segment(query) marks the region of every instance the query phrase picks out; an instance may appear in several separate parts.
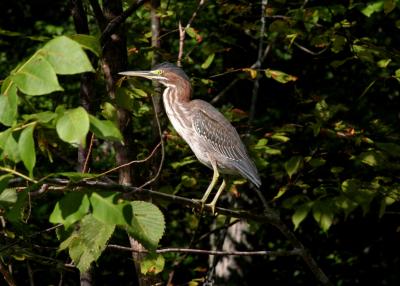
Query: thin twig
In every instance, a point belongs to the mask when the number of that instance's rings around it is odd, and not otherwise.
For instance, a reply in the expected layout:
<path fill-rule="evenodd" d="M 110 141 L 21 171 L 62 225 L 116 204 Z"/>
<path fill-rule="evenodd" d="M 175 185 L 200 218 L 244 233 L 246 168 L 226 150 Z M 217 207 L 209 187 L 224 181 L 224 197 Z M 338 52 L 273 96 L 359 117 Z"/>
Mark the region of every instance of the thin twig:
<path fill-rule="evenodd" d="M 19 172 L 9 168 L 0 166 L 0 171 L 2 171 L 13 174 L 22 178 L 28 181 L 33 183 L 37 183 L 37 181 L 33 179 L 32 179 L 25 175 Z"/>
<path fill-rule="evenodd" d="M 153 156 L 160 145 L 162 145 L 162 144 L 161 140 L 152 151 L 146 158 L 139 160 L 134 160 L 124 164 L 118 166 L 106 171 L 95 176 L 96 177 L 101 177 L 107 174 L 115 171 L 121 168 L 127 167 L 128 166 L 132 164 L 141 163 L 143 163 L 147 161 Z"/>
<path fill-rule="evenodd" d="M 328 50 L 329 46 L 328 46 L 321 50 L 317 52 L 312 51 L 309 49 L 301 45 L 296 42 L 293 42 L 293 44 L 301 50 L 305 52 L 314 56 L 316 56 L 320 55 L 326 51 Z"/>
<path fill-rule="evenodd" d="M 228 256 L 262 256 L 277 257 L 284 256 L 301 255 L 302 251 L 301 249 L 271 251 L 261 250 L 263 251 L 227 251 L 209 250 L 186 248 L 165 248 L 161 249 L 155 250 L 156 254 L 170 253 L 179 253 L 200 254 L 205 255 Z M 130 251 L 130 252 L 134 251 L 132 248 L 113 244 L 110 244 L 106 247 L 110 248 L 125 251 Z M 148 253 L 148 250 L 143 252 Z"/>
<path fill-rule="evenodd" d="M 4 279 L 9 286 L 16 286 L 16 284 L 11 274 L 8 270 L 6 266 L 3 263 L 1 259 L 0 260 L 0 272 L 3 276 Z"/>
<path fill-rule="evenodd" d="M 94 138 L 94 133 L 92 133 L 91 136 L 89 146 L 87 153 L 82 170 L 82 173 L 86 173 L 88 170 L 88 162 L 90 158 L 92 150 Z"/>

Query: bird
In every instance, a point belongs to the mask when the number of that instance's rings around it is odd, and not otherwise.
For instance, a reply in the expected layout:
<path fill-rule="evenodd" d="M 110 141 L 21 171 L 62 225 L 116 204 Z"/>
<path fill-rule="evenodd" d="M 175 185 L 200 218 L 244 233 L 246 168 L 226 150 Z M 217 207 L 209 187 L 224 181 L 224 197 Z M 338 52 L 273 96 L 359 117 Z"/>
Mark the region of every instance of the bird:
<path fill-rule="evenodd" d="M 200 202 L 203 209 L 204 206 L 210 207 L 213 213 L 218 200 L 226 185 L 225 177 L 223 176 L 222 182 L 211 202 L 207 204 L 208 198 L 218 181 L 220 174 L 240 175 L 250 181 L 255 187 L 260 188 L 261 182 L 256 166 L 249 156 L 245 146 L 236 130 L 228 120 L 213 106 L 209 103 L 200 99 L 191 99 L 192 93 L 192 88 L 189 77 L 180 67 L 168 62 L 164 62 L 155 66 L 151 70 L 143 71 L 129 71 L 119 72 L 120 75 L 127 77 L 141 77 L 158 82 L 165 87 L 162 97 L 165 110 L 168 118 L 176 131 L 187 143 L 199 161 L 214 171 L 212 178 Z"/>

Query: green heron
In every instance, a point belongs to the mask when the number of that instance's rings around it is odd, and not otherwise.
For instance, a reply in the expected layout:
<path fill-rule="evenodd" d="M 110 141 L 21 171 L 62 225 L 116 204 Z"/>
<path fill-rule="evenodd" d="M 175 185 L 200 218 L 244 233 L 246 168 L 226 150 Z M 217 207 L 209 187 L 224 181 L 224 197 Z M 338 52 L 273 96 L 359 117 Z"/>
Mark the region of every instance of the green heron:
<path fill-rule="evenodd" d="M 213 170 L 213 177 L 200 202 L 204 205 L 209 206 L 213 212 L 218 199 L 225 187 L 226 183 L 224 178 L 213 199 L 210 204 L 205 204 L 209 196 L 217 182 L 219 177 L 219 173 L 226 174 L 239 174 L 249 180 L 259 189 L 261 182 L 256 167 L 250 158 L 242 141 L 234 127 L 231 124 L 220 112 L 209 103 L 198 99 L 194 100 L 190 100 L 192 91 L 190 81 L 185 72 L 180 68 L 170 63 L 163 63 L 156 66 L 151 71 L 132 71 L 120 72 L 119 75 L 141 77 L 156 81 L 162 84 L 166 87 L 163 93 L 163 100 L 166 113 L 173 126 L 177 132 L 188 144 L 200 162 Z"/>

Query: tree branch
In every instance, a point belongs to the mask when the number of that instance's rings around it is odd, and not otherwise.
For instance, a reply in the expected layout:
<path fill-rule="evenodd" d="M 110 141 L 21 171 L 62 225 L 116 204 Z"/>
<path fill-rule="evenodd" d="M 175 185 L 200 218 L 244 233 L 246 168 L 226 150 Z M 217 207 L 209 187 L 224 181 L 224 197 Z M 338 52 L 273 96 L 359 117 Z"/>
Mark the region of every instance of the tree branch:
<path fill-rule="evenodd" d="M 143 4 L 148 0 L 138 0 L 132 4 L 129 8 L 124 11 L 118 16 L 112 19 L 105 27 L 102 32 L 101 39 L 100 37 L 100 42 L 103 46 L 104 45 L 108 39 L 114 32 L 119 26 L 121 24 L 135 11 Z M 94 1 L 96 0 L 91 0 Z"/>
<path fill-rule="evenodd" d="M 171 253 L 178 253 L 199 254 L 204 255 L 227 256 L 262 256 L 277 257 L 286 256 L 301 255 L 302 249 L 285 250 L 273 251 L 225 251 L 209 250 L 197 249 L 187 248 L 164 248 L 160 249 L 154 251 L 158 254 Z M 134 249 L 127 247 L 113 244 L 109 244 L 107 247 L 109 248 L 132 252 Z M 144 251 L 144 253 L 148 253 L 148 251 Z"/>

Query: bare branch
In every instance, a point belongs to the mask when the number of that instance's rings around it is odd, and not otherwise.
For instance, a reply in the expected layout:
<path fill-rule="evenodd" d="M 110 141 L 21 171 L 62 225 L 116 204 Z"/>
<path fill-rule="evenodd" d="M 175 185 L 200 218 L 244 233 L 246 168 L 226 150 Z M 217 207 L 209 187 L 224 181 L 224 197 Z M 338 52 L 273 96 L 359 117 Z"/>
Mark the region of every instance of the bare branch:
<path fill-rule="evenodd" d="M 320 55 L 326 51 L 330 47 L 328 46 L 321 50 L 317 52 L 312 51 L 309 49 L 301 45 L 296 42 L 293 42 L 293 44 L 301 50 L 305 52 L 314 56 L 316 56 Z"/>
<path fill-rule="evenodd" d="M 132 4 L 129 8 L 124 11 L 118 16 L 112 19 L 103 30 L 101 35 L 100 42 L 101 42 L 103 46 L 107 40 L 114 32 L 119 26 L 121 24 L 135 11 L 143 4 L 148 0 L 138 0 Z"/>
<path fill-rule="evenodd" d="M 198 254 L 205 255 L 228 256 L 265 256 L 274 257 L 287 256 L 300 255 L 302 251 L 301 249 L 296 249 L 285 251 L 287 250 L 271 251 L 225 251 L 209 250 L 186 248 L 162 248 L 164 249 L 159 249 L 155 251 L 157 254 L 170 253 L 181 253 Z M 132 252 L 134 249 L 127 247 L 113 244 L 109 244 L 107 247 L 109 248 Z M 146 250 L 145 253 L 149 253 Z"/>

